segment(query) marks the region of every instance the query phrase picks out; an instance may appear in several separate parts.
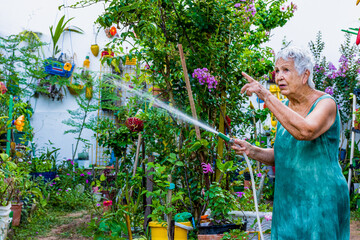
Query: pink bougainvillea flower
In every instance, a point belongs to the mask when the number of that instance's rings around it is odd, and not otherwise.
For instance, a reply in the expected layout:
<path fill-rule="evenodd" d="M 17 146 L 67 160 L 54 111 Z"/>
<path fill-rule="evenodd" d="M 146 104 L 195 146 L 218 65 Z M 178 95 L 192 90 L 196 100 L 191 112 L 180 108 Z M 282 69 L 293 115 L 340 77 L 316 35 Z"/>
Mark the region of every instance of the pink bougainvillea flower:
<path fill-rule="evenodd" d="M 244 195 L 246 194 L 243 192 L 235 192 L 236 195 L 240 198 Z"/>
<path fill-rule="evenodd" d="M 203 169 L 203 173 L 205 173 L 206 174 L 210 172 L 210 173 L 214 173 L 214 172 L 210 164 L 209 163 L 207 164 L 205 163 L 201 163 L 201 165 Z"/>
<path fill-rule="evenodd" d="M 144 126 L 143 121 L 138 118 L 134 117 L 131 117 L 126 120 L 125 124 L 128 129 L 133 132 L 139 132 L 143 130 L 144 128 Z"/>
<path fill-rule="evenodd" d="M 272 215 L 270 214 L 266 214 L 264 217 L 266 221 L 268 221 L 272 220 Z"/>
<path fill-rule="evenodd" d="M 103 206 L 112 206 L 112 201 L 110 200 L 106 201 L 104 201 L 103 204 Z"/>
<path fill-rule="evenodd" d="M 18 131 L 23 131 L 23 126 L 24 128 L 25 122 L 24 124 L 25 119 L 24 115 L 22 115 L 16 119 L 13 123 Z"/>
<path fill-rule="evenodd" d="M 257 177 L 261 177 L 262 175 L 263 174 L 259 173 L 258 172 Z"/>

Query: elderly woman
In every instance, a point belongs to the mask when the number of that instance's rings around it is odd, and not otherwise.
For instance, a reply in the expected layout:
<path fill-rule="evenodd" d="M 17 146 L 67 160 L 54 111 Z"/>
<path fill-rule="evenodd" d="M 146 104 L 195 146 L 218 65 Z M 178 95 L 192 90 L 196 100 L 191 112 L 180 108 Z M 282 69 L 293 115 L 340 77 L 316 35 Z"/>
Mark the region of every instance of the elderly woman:
<path fill-rule="evenodd" d="M 258 82 L 243 72 L 243 76 L 249 81 L 242 89 L 249 97 L 254 93 L 262 100 L 278 120 L 276 138 L 273 149 L 264 149 L 254 146 L 243 140 L 236 140 L 233 148 L 237 154 L 245 153 L 251 158 L 268 165 L 276 165 L 276 178 L 271 235 L 271 240 L 323 240 L 348 240 L 350 236 L 350 218 L 349 195 L 346 182 L 338 162 L 338 153 L 340 129 L 340 120 L 337 105 L 331 96 L 315 89 L 312 79 L 313 66 L 310 55 L 307 51 L 293 47 L 288 47 L 277 53 L 275 65 L 275 80 L 280 89 L 282 95 L 287 97 L 284 103 L 280 101 Z"/>

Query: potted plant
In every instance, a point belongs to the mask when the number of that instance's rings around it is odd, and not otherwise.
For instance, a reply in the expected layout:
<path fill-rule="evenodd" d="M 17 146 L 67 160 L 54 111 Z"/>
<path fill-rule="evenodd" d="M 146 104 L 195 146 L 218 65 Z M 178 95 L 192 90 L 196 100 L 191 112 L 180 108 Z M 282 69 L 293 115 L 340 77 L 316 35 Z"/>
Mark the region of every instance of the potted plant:
<path fill-rule="evenodd" d="M 229 191 L 222 188 L 219 183 L 213 182 L 210 186 L 209 190 L 205 192 L 204 198 L 207 200 L 210 215 L 205 218 L 211 220 L 206 222 L 206 224 L 200 225 L 198 239 L 201 240 L 207 240 L 210 234 L 213 240 L 220 240 L 224 235 L 224 233 L 228 232 L 233 229 L 240 229 L 245 232 L 246 228 L 246 222 L 241 220 L 234 221 L 233 217 L 229 213 L 234 210 L 238 208 L 238 203 L 236 200 L 236 196 Z M 203 216 L 203 220 L 205 219 Z"/>
<path fill-rule="evenodd" d="M 46 147 L 46 150 L 42 149 L 38 152 L 41 154 L 37 157 L 32 158 L 31 160 L 27 162 L 29 164 L 29 168 L 31 169 L 30 175 L 35 178 L 40 177 L 44 177 L 45 182 L 46 181 L 50 181 L 55 178 L 56 174 L 56 163 L 60 148 L 56 148 L 52 146 L 50 146 L 54 144 L 53 143 L 49 141 L 50 147 Z"/>

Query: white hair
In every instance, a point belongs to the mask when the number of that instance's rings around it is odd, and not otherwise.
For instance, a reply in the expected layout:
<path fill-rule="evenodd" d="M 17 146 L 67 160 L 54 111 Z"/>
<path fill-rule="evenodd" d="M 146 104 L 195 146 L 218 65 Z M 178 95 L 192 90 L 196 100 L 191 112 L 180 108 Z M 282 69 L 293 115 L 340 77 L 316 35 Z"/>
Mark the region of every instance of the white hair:
<path fill-rule="evenodd" d="M 307 50 L 292 46 L 289 46 L 279 51 L 276 56 L 275 61 L 275 62 L 279 59 L 281 58 L 286 61 L 288 61 L 290 57 L 294 62 L 294 65 L 299 74 L 303 74 L 306 70 L 309 70 L 310 74 L 307 83 L 311 88 L 315 89 L 315 85 L 313 81 L 313 59 L 311 53 Z"/>

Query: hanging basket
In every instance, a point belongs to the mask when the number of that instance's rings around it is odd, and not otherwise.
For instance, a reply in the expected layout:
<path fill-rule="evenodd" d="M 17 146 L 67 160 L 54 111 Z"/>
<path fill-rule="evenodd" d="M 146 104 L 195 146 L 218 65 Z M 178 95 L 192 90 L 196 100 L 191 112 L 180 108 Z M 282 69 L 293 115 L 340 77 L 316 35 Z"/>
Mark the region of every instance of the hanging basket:
<path fill-rule="evenodd" d="M 77 83 L 73 84 L 71 79 L 70 83 L 67 87 L 70 93 L 71 94 L 75 96 L 77 96 L 81 94 L 84 89 L 84 85 L 79 84 Z"/>
<path fill-rule="evenodd" d="M 45 72 L 51 75 L 57 75 L 63 77 L 68 78 L 72 75 L 75 65 L 75 64 L 68 63 L 70 62 L 65 63 L 53 58 L 47 58 L 44 62 L 44 68 Z"/>

